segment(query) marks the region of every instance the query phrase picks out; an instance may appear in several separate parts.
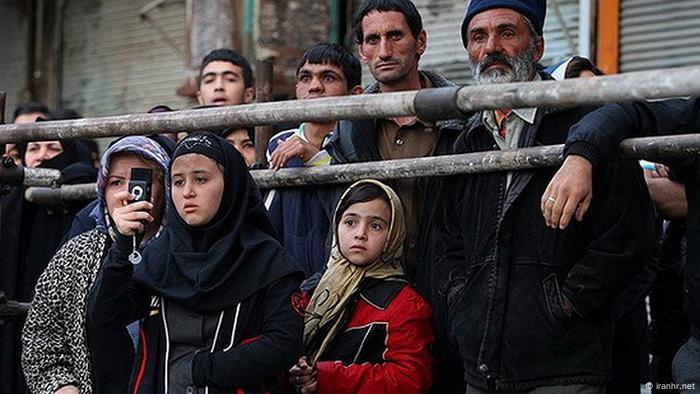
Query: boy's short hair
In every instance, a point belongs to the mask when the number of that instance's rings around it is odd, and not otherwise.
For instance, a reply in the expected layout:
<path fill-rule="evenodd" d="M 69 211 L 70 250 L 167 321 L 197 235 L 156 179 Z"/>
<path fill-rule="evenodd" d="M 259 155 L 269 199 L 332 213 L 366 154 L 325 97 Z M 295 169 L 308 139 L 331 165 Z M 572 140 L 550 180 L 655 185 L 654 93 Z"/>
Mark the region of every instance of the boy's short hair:
<path fill-rule="evenodd" d="M 307 62 L 311 64 L 330 64 L 341 69 L 347 82 L 348 91 L 356 86 L 361 85 L 361 65 L 357 57 L 351 52 L 342 46 L 334 43 L 320 43 L 313 46 L 307 50 L 297 64 L 296 71 L 297 77 L 300 70 Z"/>
<path fill-rule="evenodd" d="M 386 12 L 393 11 L 399 12 L 403 14 L 414 38 L 417 38 L 420 33 L 423 29 L 421 16 L 414 4 L 409 0 L 365 0 L 355 14 L 353 24 L 353 30 L 355 34 L 356 43 L 361 44 L 363 40 L 362 21 L 365 16 L 374 11 Z"/>
<path fill-rule="evenodd" d="M 206 55 L 201 62 L 199 73 L 199 79 L 201 84 L 201 79 L 204 68 L 210 63 L 216 61 L 221 61 L 228 62 L 240 67 L 242 69 L 244 84 L 245 88 L 253 87 L 254 79 L 253 71 L 251 65 L 247 59 L 237 52 L 226 48 L 214 49 Z"/>

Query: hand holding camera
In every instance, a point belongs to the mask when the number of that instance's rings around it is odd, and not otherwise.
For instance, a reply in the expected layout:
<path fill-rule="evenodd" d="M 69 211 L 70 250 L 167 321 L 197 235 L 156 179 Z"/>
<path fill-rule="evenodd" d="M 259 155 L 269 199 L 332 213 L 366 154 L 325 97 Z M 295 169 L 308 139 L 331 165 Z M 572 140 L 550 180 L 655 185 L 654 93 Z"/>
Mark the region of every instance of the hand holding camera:
<path fill-rule="evenodd" d="M 132 168 L 131 175 L 127 190 L 119 192 L 114 196 L 122 203 L 120 207 L 115 208 L 111 214 L 113 220 L 119 233 L 125 236 L 132 236 L 142 234 L 145 230 L 146 225 L 154 220 L 150 212 L 154 205 L 150 202 L 151 196 L 151 189 L 153 173 L 152 169 L 142 168 Z"/>

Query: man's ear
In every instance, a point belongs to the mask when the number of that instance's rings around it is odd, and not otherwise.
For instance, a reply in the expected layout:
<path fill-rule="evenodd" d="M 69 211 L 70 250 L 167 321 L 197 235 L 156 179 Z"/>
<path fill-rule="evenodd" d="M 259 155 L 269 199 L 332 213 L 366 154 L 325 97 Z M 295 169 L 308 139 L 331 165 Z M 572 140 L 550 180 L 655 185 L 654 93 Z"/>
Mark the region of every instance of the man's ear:
<path fill-rule="evenodd" d="M 363 87 L 361 85 L 357 85 L 355 86 L 349 90 L 349 95 L 358 95 L 363 93 L 364 91 Z"/>
<path fill-rule="evenodd" d="M 202 94 L 201 90 L 198 90 L 196 94 L 196 98 L 199 105 L 204 105 L 202 98 Z"/>
<path fill-rule="evenodd" d="M 533 60 L 536 63 L 540 61 L 543 55 L 544 51 L 544 41 L 542 36 L 538 36 L 540 37 L 537 37 L 535 47 L 536 47 L 535 56 Z"/>
<path fill-rule="evenodd" d="M 364 54 L 363 48 L 363 44 L 361 42 L 358 46 L 358 54 L 360 59 L 362 63 L 367 64 L 368 64 L 369 60 Z"/>
<path fill-rule="evenodd" d="M 417 46 L 416 50 L 419 55 L 422 55 L 425 51 L 427 47 L 427 34 L 425 30 L 422 30 L 418 35 L 416 39 L 417 41 Z"/>
<path fill-rule="evenodd" d="M 253 87 L 249 87 L 245 89 L 244 94 L 244 98 L 243 103 L 245 104 L 249 104 L 254 102 L 255 100 L 255 88 Z"/>

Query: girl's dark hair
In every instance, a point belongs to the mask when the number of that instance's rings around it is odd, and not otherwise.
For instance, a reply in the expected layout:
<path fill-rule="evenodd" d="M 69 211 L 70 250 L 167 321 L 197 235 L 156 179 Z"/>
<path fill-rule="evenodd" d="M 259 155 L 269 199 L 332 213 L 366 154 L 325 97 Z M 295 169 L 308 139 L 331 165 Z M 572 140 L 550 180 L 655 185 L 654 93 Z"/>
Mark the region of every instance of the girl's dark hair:
<path fill-rule="evenodd" d="M 577 56 L 572 59 L 570 63 L 569 63 L 565 72 L 565 78 L 580 78 L 582 71 L 591 71 L 594 75 L 599 76 L 605 75 L 603 71 L 593 64 L 589 59 L 582 57 Z"/>
<path fill-rule="evenodd" d="M 391 202 L 389 197 L 383 189 L 377 185 L 373 184 L 363 184 L 351 190 L 343 199 L 340 203 L 336 211 L 335 220 L 336 229 L 345 211 L 354 204 L 372 201 L 378 198 L 383 200 L 391 208 Z"/>

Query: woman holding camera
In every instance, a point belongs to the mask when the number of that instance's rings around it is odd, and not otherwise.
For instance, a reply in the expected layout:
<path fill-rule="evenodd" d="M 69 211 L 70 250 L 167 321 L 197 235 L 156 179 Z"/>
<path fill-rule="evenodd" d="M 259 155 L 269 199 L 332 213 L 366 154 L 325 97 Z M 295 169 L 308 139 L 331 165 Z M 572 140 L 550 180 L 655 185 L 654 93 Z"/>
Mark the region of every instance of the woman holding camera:
<path fill-rule="evenodd" d="M 29 389 L 34 394 L 71 393 L 121 393 L 125 392 L 131 370 L 134 348 L 126 329 L 128 323 L 108 329 L 95 327 L 87 318 L 87 301 L 89 292 L 110 246 L 114 240 L 113 213 L 123 205 L 115 196 L 126 191 L 132 167 L 143 167 L 153 170 L 152 199 L 152 220 L 145 226 L 142 246 L 148 244 L 159 230 L 164 209 L 165 180 L 170 157 L 159 144 L 147 137 L 125 137 L 114 144 L 103 154 L 97 185 L 98 203 L 91 215 L 97 227 L 70 239 L 55 255 L 39 279 L 34 299 L 22 335 L 22 364 Z"/>
<path fill-rule="evenodd" d="M 242 158 L 227 141 L 210 133 L 189 135 L 179 143 L 174 153 L 170 176 L 171 194 L 168 199 L 168 227 L 158 239 L 144 251 L 142 261 L 135 266 L 128 260 L 132 250 L 131 236 L 144 230 L 143 221 L 152 221 L 148 203 L 140 202 L 123 206 L 115 216 L 118 235 L 91 301 L 91 318 L 104 327 L 120 326 L 134 319 L 143 319 L 138 350 L 130 387 L 132 393 L 274 392 L 278 384 L 277 378 L 301 353 L 302 317 L 293 307 L 291 299 L 303 275 L 277 241 L 257 188 Z"/>

